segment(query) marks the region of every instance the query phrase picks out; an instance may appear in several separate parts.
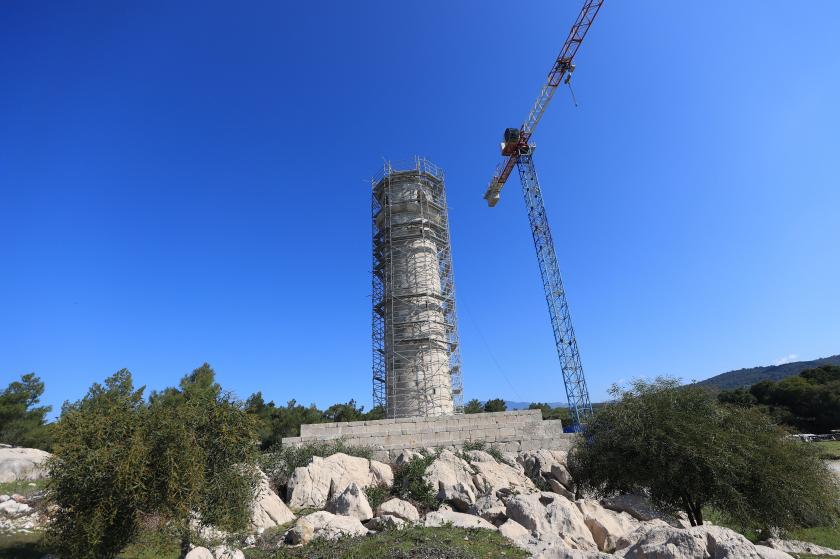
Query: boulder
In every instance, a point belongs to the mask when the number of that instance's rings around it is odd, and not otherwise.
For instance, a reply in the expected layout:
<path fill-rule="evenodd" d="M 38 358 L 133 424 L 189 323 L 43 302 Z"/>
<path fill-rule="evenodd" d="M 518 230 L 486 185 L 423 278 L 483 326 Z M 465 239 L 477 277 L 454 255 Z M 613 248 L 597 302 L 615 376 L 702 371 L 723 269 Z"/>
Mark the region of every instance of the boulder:
<path fill-rule="evenodd" d="M 840 557 L 840 550 L 833 549 L 802 541 L 794 540 L 784 540 L 776 538 L 772 538 L 760 543 L 759 547 L 763 546 L 775 550 L 784 552 L 790 554 L 807 554 L 830 557 L 835 556 Z"/>
<path fill-rule="evenodd" d="M 298 467 L 290 477 L 287 486 L 287 501 L 290 508 L 297 509 L 307 507 L 320 508 L 324 507 L 332 492 L 343 492 L 351 482 L 355 482 L 361 489 L 374 485 L 393 486 L 393 473 L 389 465 L 359 457 L 349 456 L 341 452 L 325 458 L 314 457 L 306 467 Z"/>
<path fill-rule="evenodd" d="M 213 555 L 214 559 L 245 559 L 244 553 L 239 549 L 224 545 L 214 547 L 213 551 Z"/>
<path fill-rule="evenodd" d="M 285 524 L 292 521 L 296 518 L 286 505 L 271 488 L 267 477 L 263 472 L 259 472 L 259 481 L 256 492 L 252 511 L 251 524 L 251 529 L 258 534 L 262 534 L 266 529 Z"/>
<path fill-rule="evenodd" d="M 532 481 L 520 471 L 504 463 L 498 463 L 490 457 L 490 461 L 473 461 L 472 466 L 475 473 L 472 478 L 477 495 L 492 493 L 502 489 L 513 492 L 526 493 L 538 491 L 536 487 Z"/>
<path fill-rule="evenodd" d="M 603 508 L 597 502 L 590 500 L 579 500 L 575 502 L 583 517 L 586 525 L 589 529 L 600 551 L 612 553 L 616 550 L 619 539 L 628 535 L 638 527 L 638 522 L 626 513 L 620 513 Z"/>
<path fill-rule="evenodd" d="M 409 449 L 403 449 L 392 461 L 394 465 L 403 465 L 409 462 L 414 459 L 423 456 L 419 452 Z"/>
<path fill-rule="evenodd" d="M 479 450 L 472 450 L 464 453 L 467 458 L 471 463 L 480 462 L 496 462 L 495 458 L 491 455 L 485 451 Z"/>
<path fill-rule="evenodd" d="M 506 509 L 507 516 L 520 524 L 530 531 L 533 536 L 541 540 L 558 536 L 570 547 L 585 550 L 596 550 L 597 546 L 591 532 L 586 525 L 583 515 L 573 503 L 563 497 L 548 493 L 517 495 L 508 501 Z"/>
<path fill-rule="evenodd" d="M 373 512 L 364 493 L 355 482 L 351 482 L 342 492 L 335 495 L 327 501 L 326 510 L 337 515 L 354 517 L 363 522 L 373 518 Z"/>
<path fill-rule="evenodd" d="M 498 497 L 492 493 L 477 498 L 475 504 L 470 508 L 469 513 L 478 516 L 498 526 L 507 520 L 506 509 L 505 503 Z"/>
<path fill-rule="evenodd" d="M 509 539 L 515 542 L 526 540 L 530 537 L 530 532 L 525 527 L 511 519 L 508 519 L 498 527 L 500 533 Z"/>
<path fill-rule="evenodd" d="M 787 553 L 772 548 L 757 544 L 755 547 L 758 553 L 762 559 L 793 559 L 793 557 Z"/>
<path fill-rule="evenodd" d="M 370 532 L 357 518 L 346 516 L 338 516 L 326 511 L 319 511 L 298 519 L 295 525 L 286 535 L 287 542 L 293 544 L 305 544 L 314 539 L 320 538 L 335 540 L 346 536 L 350 537 L 366 535 Z"/>
<path fill-rule="evenodd" d="M 544 449 L 538 450 L 520 452 L 516 461 L 522 465 L 525 474 L 532 478 L 539 476 L 546 477 L 551 474 L 551 467 L 555 464 L 565 464 L 567 454 L 562 451 L 555 451 Z"/>
<path fill-rule="evenodd" d="M 376 515 L 378 516 L 389 515 L 410 522 L 418 522 L 420 518 L 419 513 L 414 505 L 398 498 L 393 498 L 377 506 Z"/>
<path fill-rule="evenodd" d="M 568 499 L 573 501 L 575 498 L 574 494 L 570 491 L 562 484 L 558 481 L 552 477 L 553 478 L 548 478 L 547 482 L 551 491 L 558 494 L 563 496 Z"/>
<path fill-rule="evenodd" d="M 643 526 L 631 535 L 636 541 L 629 546 L 617 551 L 614 556 L 632 559 L 707 559 L 711 558 L 728 559 L 761 559 L 761 554 L 754 545 L 741 535 L 731 530 L 717 526 L 706 525 L 682 529 L 661 523 L 651 526 Z"/>
<path fill-rule="evenodd" d="M 476 490 L 473 480 L 474 471 L 471 465 L 449 450 L 443 450 L 435 460 L 429 465 L 424 474 L 424 480 L 438 491 L 438 499 L 451 503 L 458 511 L 467 511 L 471 505 L 475 503 L 476 497 Z"/>
<path fill-rule="evenodd" d="M 367 528 L 376 531 L 380 531 L 392 529 L 400 529 L 406 526 L 408 522 L 402 518 L 388 514 L 383 514 L 383 515 L 375 517 L 365 524 Z"/>
<path fill-rule="evenodd" d="M 213 553 L 208 549 L 204 547 L 195 547 L 186 554 L 185 559 L 215 559 Z"/>
<path fill-rule="evenodd" d="M 674 527 L 685 527 L 681 521 L 669 515 L 664 513 L 652 505 L 648 499 L 642 495 L 632 494 L 625 494 L 601 500 L 601 505 L 608 509 L 618 512 L 625 512 L 636 519 L 645 522 L 651 521 L 656 519 L 664 521 Z"/>
<path fill-rule="evenodd" d="M 16 518 L 27 515 L 33 512 L 32 508 L 27 503 L 19 502 L 13 499 L 11 499 L 4 502 L 0 503 L 0 515 L 2 515 L 11 518 Z"/>
<path fill-rule="evenodd" d="M 429 527 L 439 527 L 452 524 L 451 525 L 458 528 L 479 528 L 491 530 L 498 530 L 495 526 L 482 518 L 467 514 L 451 511 L 443 511 L 439 510 L 437 511 L 429 512 L 424 519 L 424 526 Z"/>
<path fill-rule="evenodd" d="M 561 542 L 557 542 L 539 549 L 532 557 L 536 559 L 606 559 L 614 557 L 608 554 L 592 551 L 573 549 L 568 547 Z"/>
<path fill-rule="evenodd" d="M 45 478 L 48 474 L 44 463 L 52 454 L 39 449 L 7 447 L 2 447 L 0 451 L 0 483 L 19 481 L 33 481 Z"/>
<path fill-rule="evenodd" d="M 571 476 L 565 464 L 559 463 L 552 463 L 550 471 L 551 478 L 557 481 L 569 490 L 573 490 L 574 486 Z"/>

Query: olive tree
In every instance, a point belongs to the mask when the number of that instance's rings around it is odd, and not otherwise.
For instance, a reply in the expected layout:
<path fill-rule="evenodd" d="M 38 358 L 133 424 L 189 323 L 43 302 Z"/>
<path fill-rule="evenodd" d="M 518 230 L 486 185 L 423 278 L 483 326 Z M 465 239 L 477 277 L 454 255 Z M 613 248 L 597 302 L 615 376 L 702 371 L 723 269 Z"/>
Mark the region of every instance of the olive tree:
<path fill-rule="evenodd" d="M 614 386 L 611 392 L 614 401 L 598 410 L 570 453 L 569 464 L 574 478 L 581 488 L 603 495 L 641 491 L 666 512 L 684 511 L 692 525 L 703 524 L 705 507 L 713 506 L 743 526 L 788 528 L 824 524 L 836 518 L 839 493 L 834 476 L 808 447 L 790 438 L 759 411 L 720 403 L 702 387 L 680 385 L 676 380 L 660 378 L 653 382 L 636 381 L 624 389 Z"/>

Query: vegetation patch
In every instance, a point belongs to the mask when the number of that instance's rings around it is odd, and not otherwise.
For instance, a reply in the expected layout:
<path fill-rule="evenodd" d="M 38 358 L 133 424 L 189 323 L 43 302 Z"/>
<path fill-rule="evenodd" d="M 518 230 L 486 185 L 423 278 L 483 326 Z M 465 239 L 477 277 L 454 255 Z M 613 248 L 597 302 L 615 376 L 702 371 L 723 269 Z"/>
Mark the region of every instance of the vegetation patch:
<path fill-rule="evenodd" d="M 47 486 L 47 480 L 41 479 L 42 480 L 30 481 L 17 481 L 0 483 L 0 495 L 10 495 L 17 494 L 28 497 L 45 490 Z"/>
<path fill-rule="evenodd" d="M 828 460 L 840 460 L 840 441 L 824 441 L 822 442 L 813 443 L 818 451 L 821 459 Z"/>
<path fill-rule="evenodd" d="M 395 495 L 414 504 L 423 512 L 431 510 L 437 510 L 440 504 L 437 498 L 436 489 L 424 479 L 424 474 L 433 461 L 437 458 L 438 454 L 425 454 L 414 458 L 405 464 L 394 467 L 394 482 L 393 491 Z"/>
<path fill-rule="evenodd" d="M 434 559 L 525 558 L 527 554 L 514 546 L 503 536 L 497 532 L 488 530 L 445 527 L 435 528 L 414 527 L 401 530 L 387 530 L 372 536 L 342 539 L 339 543 L 322 540 L 316 540 L 305 546 L 297 548 L 283 548 L 273 551 L 245 550 L 247 559 Z"/>

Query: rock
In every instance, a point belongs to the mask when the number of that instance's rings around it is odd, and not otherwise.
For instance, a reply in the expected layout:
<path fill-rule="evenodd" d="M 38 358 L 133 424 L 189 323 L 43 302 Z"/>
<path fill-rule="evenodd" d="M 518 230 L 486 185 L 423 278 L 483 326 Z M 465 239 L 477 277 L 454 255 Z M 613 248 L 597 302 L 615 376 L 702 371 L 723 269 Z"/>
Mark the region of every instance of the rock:
<path fill-rule="evenodd" d="M 511 519 L 508 519 L 498 527 L 499 532 L 507 538 L 516 542 L 523 540 L 527 540 L 530 536 L 530 532 L 525 527 Z"/>
<path fill-rule="evenodd" d="M 443 450 L 440 454 L 429 466 L 424 474 L 424 480 L 438 491 L 438 499 L 450 502 L 458 511 L 467 511 L 470 506 L 475 503 L 476 495 L 476 489 L 473 482 L 474 471 L 471 465 L 448 450 Z"/>
<path fill-rule="evenodd" d="M 761 546 L 791 554 L 808 554 L 822 556 L 840 556 L 840 550 L 833 549 L 802 541 L 794 540 L 784 540 L 776 538 L 772 538 L 759 544 Z"/>
<path fill-rule="evenodd" d="M 185 559 L 214 559 L 213 553 L 208 549 L 204 547 L 195 547 L 189 551 L 185 557 Z"/>
<path fill-rule="evenodd" d="M 646 497 L 634 494 L 625 494 L 601 500 L 601 505 L 608 509 L 618 512 L 625 512 L 636 519 L 645 522 L 657 519 L 662 520 L 674 527 L 684 527 L 682 523 L 677 519 L 662 512 L 652 505 Z"/>
<path fill-rule="evenodd" d="M 256 491 L 254 503 L 252 511 L 251 526 L 252 530 L 261 535 L 266 529 L 285 524 L 295 519 L 296 517 L 279 497 L 271 488 L 267 477 L 261 470 L 259 473 L 259 483 Z"/>
<path fill-rule="evenodd" d="M 539 539 L 547 539 L 553 536 L 559 536 L 568 546 L 584 550 L 596 550 L 597 546 L 590 531 L 586 525 L 583 516 L 576 506 L 565 498 L 549 493 L 527 495 L 517 495 L 508 501 L 506 509 L 507 516 L 523 526 Z"/>
<path fill-rule="evenodd" d="M 235 548 L 224 545 L 213 548 L 213 555 L 214 559 L 245 559 L 244 553 L 240 550 Z"/>
<path fill-rule="evenodd" d="M 420 453 L 410 449 L 403 450 L 394 458 L 393 463 L 395 465 L 403 465 L 409 462 L 414 459 L 423 456 Z"/>
<path fill-rule="evenodd" d="M 575 498 L 573 493 L 567 489 L 560 482 L 553 478 L 549 478 L 547 482 L 552 492 L 556 493 L 574 502 Z"/>
<path fill-rule="evenodd" d="M 488 521 L 478 517 L 468 514 L 451 511 L 438 511 L 429 512 L 424 519 L 424 526 L 429 527 L 440 527 L 450 524 L 455 527 L 460 528 L 480 528 L 494 531 L 498 529 Z"/>
<path fill-rule="evenodd" d="M 363 522 L 373 518 L 373 512 L 364 493 L 355 482 L 351 482 L 344 491 L 334 496 L 327 502 L 326 509 L 327 511 L 337 515 L 354 517 Z"/>
<path fill-rule="evenodd" d="M 550 470 L 551 477 L 562 484 L 566 489 L 571 490 L 575 487 L 572 480 L 571 475 L 565 465 L 560 463 L 552 463 Z"/>
<path fill-rule="evenodd" d="M 27 515 L 33 512 L 31 507 L 27 504 L 11 499 L 0 504 L 0 514 L 12 518 L 16 518 Z"/>
<path fill-rule="evenodd" d="M 296 509 L 306 507 L 321 508 L 325 506 L 331 492 L 342 492 L 351 482 L 355 482 L 361 489 L 374 485 L 393 486 L 393 472 L 388 465 L 358 457 L 353 457 L 339 452 L 326 458 L 314 457 L 307 466 L 296 468 L 287 485 L 287 499 L 289 507 Z"/>
<path fill-rule="evenodd" d="M 638 527 L 638 522 L 626 513 L 619 513 L 601 507 L 597 502 L 589 500 L 579 500 L 574 502 L 583 516 L 585 524 L 589 529 L 599 550 L 605 552 L 612 553 L 616 550 L 619 539 L 628 535 Z"/>
<path fill-rule="evenodd" d="M 521 472 L 504 463 L 498 463 L 492 458 L 488 461 L 476 461 L 472 463 L 474 474 L 472 479 L 477 495 L 487 494 L 503 489 L 521 493 L 535 492 L 537 488 L 531 480 Z"/>
<path fill-rule="evenodd" d="M 495 458 L 491 455 L 485 451 L 479 450 L 472 450 L 464 453 L 467 457 L 470 462 L 496 462 Z"/>
<path fill-rule="evenodd" d="M 528 477 L 547 476 L 551 474 L 551 467 L 555 464 L 566 464 L 566 453 L 561 451 L 554 451 L 543 449 L 539 450 L 522 452 L 517 457 L 517 461 L 523 466 L 524 472 Z"/>
<path fill-rule="evenodd" d="M 287 533 L 286 538 L 289 543 L 296 544 L 305 544 L 314 539 L 320 538 L 335 540 L 345 536 L 352 537 L 366 535 L 370 532 L 357 518 L 346 516 L 338 516 L 326 511 L 319 511 L 298 519 L 295 526 Z"/>
<path fill-rule="evenodd" d="M 616 552 L 615 556 L 636 559 L 652 558 L 659 559 L 707 559 L 711 558 L 728 559 L 761 559 L 761 555 L 757 548 L 741 535 L 731 530 L 717 526 L 706 525 L 682 529 L 659 522 L 656 526 L 642 526 L 631 535 L 636 538 L 635 543 Z"/>
<path fill-rule="evenodd" d="M 568 547 L 561 542 L 557 542 L 545 547 L 541 549 L 531 557 L 538 559 L 603 559 L 612 558 L 612 555 L 599 552 L 574 549 Z"/>
<path fill-rule="evenodd" d="M 12 498 L 8 495 L 3 494 L 5 495 L 0 495 L 0 503 L 6 502 L 7 501 L 11 499 Z"/>
<path fill-rule="evenodd" d="M 400 529 L 406 526 L 408 522 L 402 518 L 388 514 L 383 514 L 383 515 L 375 517 L 366 523 L 366 527 L 372 530 L 379 531 L 394 529 Z"/>
<path fill-rule="evenodd" d="M 33 481 L 45 478 L 48 474 L 44 463 L 52 454 L 39 449 L 6 447 L 0 449 L 0 483 L 19 481 Z"/>
<path fill-rule="evenodd" d="M 758 553 L 762 559 L 793 559 L 792 556 L 785 552 L 761 545 L 756 544 L 755 548 Z"/>
<path fill-rule="evenodd" d="M 414 505 L 398 498 L 393 498 L 377 506 L 376 515 L 379 516 L 390 515 L 409 522 L 418 522 L 420 518 L 419 513 Z"/>
<path fill-rule="evenodd" d="M 496 526 L 498 526 L 507 520 L 506 510 L 506 506 L 504 502 L 493 493 L 483 496 L 476 499 L 476 503 L 470 508 L 469 513 L 478 516 L 490 522 Z"/>

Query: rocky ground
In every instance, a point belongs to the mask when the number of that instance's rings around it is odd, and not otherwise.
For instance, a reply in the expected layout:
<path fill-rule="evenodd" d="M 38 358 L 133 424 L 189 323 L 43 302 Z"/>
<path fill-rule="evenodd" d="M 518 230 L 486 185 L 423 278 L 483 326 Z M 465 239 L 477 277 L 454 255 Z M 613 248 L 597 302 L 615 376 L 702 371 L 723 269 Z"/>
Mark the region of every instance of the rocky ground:
<path fill-rule="evenodd" d="M 424 504 L 394 497 L 394 467 L 418 457 L 416 452 L 404 451 L 392 465 L 339 453 L 328 457 L 316 457 L 290 475 L 282 500 L 264 476 L 261 481 L 251 519 L 251 535 L 235 547 L 224 543 L 226 534 L 206 528 L 200 532 L 204 540 L 218 543 L 192 549 L 188 559 L 237 559 L 286 550 L 294 550 L 312 542 L 422 528 L 449 527 L 482 530 L 502 535 L 529 556 L 544 559 L 633 558 L 686 559 L 720 557 L 755 559 L 784 559 L 800 553 L 840 556 L 840 552 L 801 542 L 774 540 L 755 545 L 731 529 L 710 525 L 690 527 L 681 519 L 661 514 L 641 497 L 629 495 L 609 500 L 575 499 L 564 452 L 543 450 L 503 454 L 475 450 L 457 453 L 444 449 L 431 460 L 423 475 L 441 504 L 436 510 L 426 510 Z M 0 533 L 24 533 L 42 528 L 47 520 L 37 482 L 43 475 L 41 455 L 0 448 L 0 473 L 14 471 L 15 483 L 37 485 L 29 494 L 0 495 Z M 379 495 L 372 505 L 367 495 Z"/>

